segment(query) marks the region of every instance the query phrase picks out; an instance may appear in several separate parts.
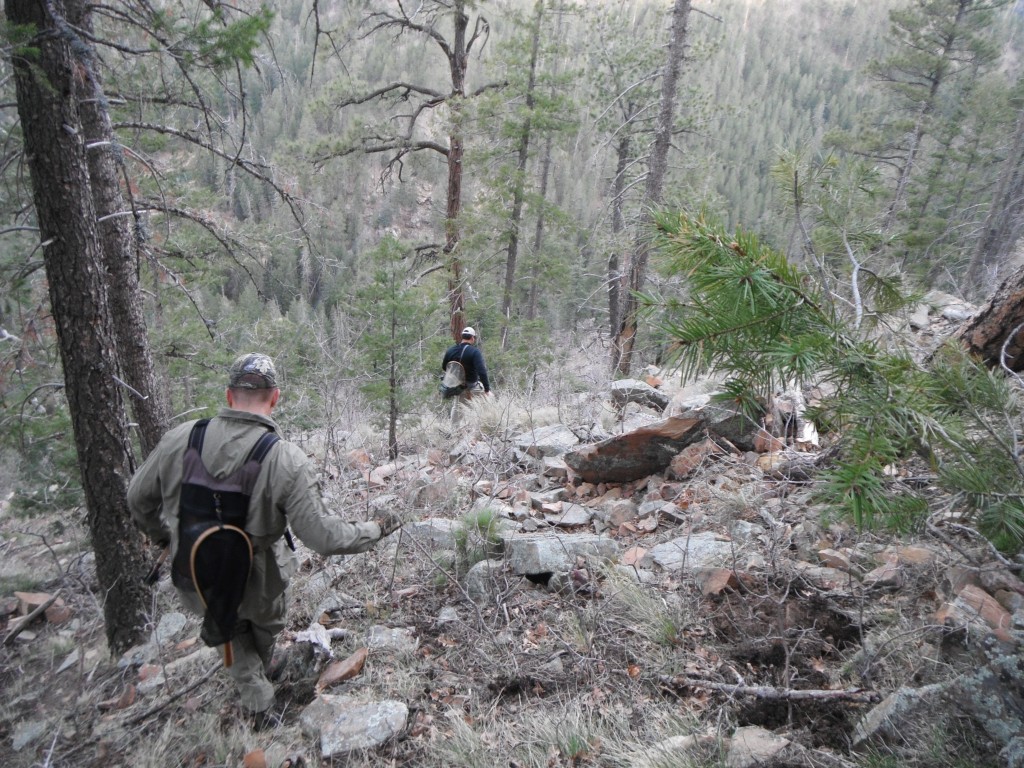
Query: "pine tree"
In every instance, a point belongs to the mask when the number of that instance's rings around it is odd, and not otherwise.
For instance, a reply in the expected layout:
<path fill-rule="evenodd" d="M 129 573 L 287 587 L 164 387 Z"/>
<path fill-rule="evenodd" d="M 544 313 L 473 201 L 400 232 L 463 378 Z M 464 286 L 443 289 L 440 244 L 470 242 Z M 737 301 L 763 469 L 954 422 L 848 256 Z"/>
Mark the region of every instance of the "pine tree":
<path fill-rule="evenodd" d="M 361 380 L 360 389 L 375 405 L 383 406 L 387 425 L 389 455 L 393 460 L 399 455 L 398 422 L 426 394 L 416 389 L 416 382 L 421 381 L 424 362 L 421 356 L 422 345 L 434 326 L 435 315 L 428 294 L 422 289 L 414 287 L 409 279 L 411 252 L 394 238 L 386 237 L 370 254 L 373 265 L 371 278 L 368 283 L 356 291 L 352 311 L 363 330 L 356 342 L 357 358 L 350 363 L 351 374 Z M 437 363 L 432 359 L 425 362 L 431 368 Z"/>
<path fill-rule="evenodd" d="M 895 346 L 883 350 L 871 335 L 850 327 L 833 305 L 813 274 L 792 265 L 783 255 L 741 230 L 731 235 L 706 214 L 659 217 L 660 244 L 674 271 L 686 275 L 690 291 L 687 300 L 662 307 L 670 319 L 664 324 L 685 379 L 713 370 L 728 375 L 723 396 L 756 418 L 776 391 L 812 383 L 827 384 L 834 393 L 811 416 L 835 435 L 838 460 L 824 471 L 824 491 L 831 504 L 846 511 L 860 526 L 882 521 L 900 526 L 917 525 L 927 511 L 926 497 L 894 477 L 890 467 L 914 455 L 928 463 L 946 489 L 973 507 L 978 527 L 1001 548 L 1014 552 L 1024 546 L 1024 472 L 1018 455 L 1024 410 L 1018 392 L 997 369 L 991 372 L 954 345 L 944 349 L 929 369 L 915 362 L 908 351 Z"/>

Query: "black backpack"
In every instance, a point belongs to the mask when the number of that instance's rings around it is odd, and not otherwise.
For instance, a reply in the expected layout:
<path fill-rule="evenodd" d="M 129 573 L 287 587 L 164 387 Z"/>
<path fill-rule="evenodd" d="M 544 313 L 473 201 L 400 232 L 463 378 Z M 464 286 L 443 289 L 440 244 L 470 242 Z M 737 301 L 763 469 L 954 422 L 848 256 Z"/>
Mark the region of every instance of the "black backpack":
<path fill-rule="evenodd" d="M 280 438 L 270 430 L 257 440 L 242 466 L 222 480 L 213 477 L 202 462 L 201 453 L 208 420 L 199 420 L 192 428 L 183 460 L 183 473 L 179 507 L 178 544 L 172 568 L 172 581 L 180 589 L 197 593 L 205 608 L 201 637 L 208 646 L 224 645 L 224 665 L 229 668 L 233 662 L 231 641 L 236 633 L 239 609 L 248 579 L 253 557 L 252 542 L 245 529 L 251 493 L 261 470 L 262 462 Z"/>

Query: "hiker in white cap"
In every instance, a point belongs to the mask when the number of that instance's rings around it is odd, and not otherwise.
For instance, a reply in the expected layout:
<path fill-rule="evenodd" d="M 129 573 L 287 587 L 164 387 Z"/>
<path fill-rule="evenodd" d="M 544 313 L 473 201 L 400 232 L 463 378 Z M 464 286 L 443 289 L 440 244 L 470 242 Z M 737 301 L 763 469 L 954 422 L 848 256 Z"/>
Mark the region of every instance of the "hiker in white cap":
<path fill-rule="evenodd" d="M 461 332 L 461 340 L 446 351 L 442 364 L 442 371 L 446 370 L 450 362 L 455 361 L 461 364 L 465 371 L 465 389 L 459 393 L 459 398 L 462 403 L 472 399 L 474 394 L 490 394 L 490 387 L 487 370 L 483 355 L 477 346 L 477 332 L 470 326 L 466 326 Z"/>

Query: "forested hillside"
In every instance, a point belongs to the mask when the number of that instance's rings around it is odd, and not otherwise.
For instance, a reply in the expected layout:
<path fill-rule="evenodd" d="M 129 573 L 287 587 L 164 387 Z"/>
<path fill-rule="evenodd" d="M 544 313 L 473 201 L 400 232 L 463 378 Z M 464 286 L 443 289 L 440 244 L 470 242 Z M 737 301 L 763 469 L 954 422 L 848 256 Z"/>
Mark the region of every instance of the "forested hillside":
<path fill-rule="evenodd" d="M 464 324 L 477 328 L 499 391 L 528 391 L 566 343 L 585 345 L 621 377 L 672 354 L 673 303 L 687 296 L 687 279 L 652 246 L 655 211 L 703 212 L 751 233 L 821 279 L 839 316 L 859 328 L 912 294 L 936 287 L 980 301 L 1013 267 L 1024 202 L 1019 4 L 1012 2 L 674 2 L 424 2 L 413 9 L 396 2 L 154 5 L 127 1 L 97 8 L 72 0 L 59 7 L 9 0 L 6 31 L 2 212 L 7 221 L 0 244 L 0 393 L 4 487 L 20 510 L 83 501 L 80 478 L 104 478 L 85 505 L 117 505 L 98 491 L 119 485 L 168 425 L 217 403 L 223 367 L 239 349 L 260 348 L 277 358 L 290 391 L 281 417 L 294 430 L 345 430 L 357 423 L 379 438 L 374 450 L 400 456 L 404 434 L 432 415 L 440 353 Z M 118 425 L 107 443 L 92 445 L 98 422 Z"/>
<path fill-rule="evenodd" d="M 202 8 L 165 17 L 155 9 L 98 15 L 97 48 L 115 132 L 125 149 L 124 175 L 136 197 L 140 280 L 151 297 L 148 323 L 159 369 L 170 372 L 176 412 L 191 407 L 204 368 L 196 359 L 223 362 L 223 350 L 254 342 L 283 353 L 297 324 L 307 329 L 288 353 L 304 376 L 331 354 L 333 380 L 367 385 L 373 362 L 357 354 L 362 330 L 381 320 L 359 295 L 378 270 L 373 255 L 385 236 L 395 236 L 403 290 L 437 314 L 419 310 L 408 341 L 426 351 L 405 363 L 412 388 L 447 336 L 446 155 L 428 145 L 445 136 L 452 114 L 439 97 L 452 91 L 450 68 L 435 38 L 380 23 L 398 7 L 288 2 L 277 5 L 262 28 L 217 32 L 217 25 L 252 23 L 250 11 L 205 17 Z M 641 200 L 668 21 L 663 3 L 578 4 L 481 3 L 466 7 L 474 44 L 466 60 L 466 98 L 459 117 L 464 143 L 458 250 L 467 316 L 491 346 L 497 376 L 514 383 L 529 374 L 531 350 L 547 348 L 552 335 L 584 326 L 609 334 L 609 255 L 624 274 Z M 895 155 L 871 146 L 881 115 L 899 116 L 897 78 L 868 71 L 869 62 L 903 54 L 886 14 L 896 3 L 811 2 L 795 3 L 726 2 L 691 10 L 663 204 L 671 208 L 709 207 L 728 223 L 757 231 L 794 255 L 803 254 L 792 218 L 792 185 L 771 175 L 782 153 L 799 153 L 805 176 L 820 184 L 828 156 L 829 195 L 840 195 L 845 165 L 870 156 L 878 176 L 847 207 L 858 212 L 819 214 L 821 202 L 805 200 L 805 217 L 855 216 L 858 235 L 882 230 L 873 214 L 894 191 Z M 886 249 L 871 256 L 877 270 L 899 269 L 916 282 L 968 290 L 969 267 L 983 295 L 1007 261 L 1016 230 L 1013 189 L 999 187 L 1000 173 L 1014 185 L 1017 55 L 1013 7 L 1000 3 L 976 32 L 991 50 L 944 81 L 929 117 L 937 126 L 922 138 L 905 213 L 884 234 Z M 2 249 L 4 333 L 18 338 L 5 344 L 5 405 L 18 407 L 36 386 L 52 380 L 47 314 L 24 174 L 19 172 L 19 123 L 9 98 L 5 203 L 10 221 Z M 1009 223 L 996 253 L 978 243 L 989 212 Z M 417 20 L 450 36 L 450 20 L 427 3 Z M 641 354 L 649 361 L 661 346 L 657 338 L 643 333 Z M 400 148 L 409 130 L 426 149 Z"/>
<path fill-rule="evenodd" d="M 552 500 L 525 494 L 550 468 L 508 434 L 577 419 L 571 441 L 622 436 L 634 405 L 667 416 L 666 389 L 709 380 L 747 430 L 737 443 L 693 417 L 714 438 L 694 460 L 703 468 L 727 454 L 738 477 L 756 470 L 781 519 L 766 516 L 769 564 L 751 564 L 771 603 L 777 542 L 803 540 L 803 560 L 828 548 L 780 512 L 785 495 L 800 488 L 799 514 L 840 521 L 826 532 L 836 546 L 878 525 L 941 537 L 941 557 L 990 560 L 1015 573 L 1024 543 L 1019 377 L 1024 366 L 1021 235 L 1024 224 L 1024 4 L 1019 0 L 421 0 L 152 1 L 5 0 L 0 111 L 0 521 L 25 521 L 34 536 L 85 534 L 95 555 L 88 588 L 111 655 L 125 654 L 148 635 L 157 593 L 146 580 L 154 555 L 126 512 L 128 481 L 170 427 L 214 412 L 225 398 L 225 370 L 239 352 L 258 350 L 273 356 L 283 397 L 273 415 L 350 508 L 397 503 L 408 460 L 428 475 L 449 460 L 460 480 L 437 491 L 443 513 L 500 487 L 516 533 L 554 529 Z M 494 391 L 463 426 L 436 389 L 442 354 L 466 326 L 475 327 Z M 585 522 L 603 539 L 667 535 L 667 526 L 699 526 L 709 519 L 685 510 L 693 491 L 679 468 L 664 488 L 680 514 Z M 662 491 L 661 475 L 584 482 L 563 464 L 557 479 L 589 509 Z M 812 616 L 816 648 L 834 664 L 830 686 L 845 678 L 834 642 L 867 644 L 862 609 L 856 637 L 830 637 Z M 961 514 L 950 531 L 984 544 L 968 556 L 934 526 L 950 508 Z M 652 644 L 674 664 L 679 637 L 671 626 Z M 813 746 L 839 749 L 854 720 L 840 711 L 836 735 Z M 814 454 L 782 470 L 754 453 Z M 430 556 L 403 577 L 425 581 L 439 564 Z M 714 524 L 735 534 L 728 503 L 715 509 Z M 598 577 L 571 562 L 574 572 L 596 599 Z M 1017 749 L 1020 739 L 978 746 L 978 755 Z M 663 690 L 667 678 L 637 668 L 638 682 Z M 721 489 L 709 472 L 703 502 L 717 501 Z M 585 765 L 597 736 L 578 752 L 564 764 Z M 820 614 L 853 624 L 854 607 Z M 761 620 L 715 628 L 732 637 Z M 755 519 L 754 506 L 738 491 L 741 513 Z M 1005 635 L 1010 613 L 988 622 Z M 729 580 L 707 599 L 741 587 Z"/>

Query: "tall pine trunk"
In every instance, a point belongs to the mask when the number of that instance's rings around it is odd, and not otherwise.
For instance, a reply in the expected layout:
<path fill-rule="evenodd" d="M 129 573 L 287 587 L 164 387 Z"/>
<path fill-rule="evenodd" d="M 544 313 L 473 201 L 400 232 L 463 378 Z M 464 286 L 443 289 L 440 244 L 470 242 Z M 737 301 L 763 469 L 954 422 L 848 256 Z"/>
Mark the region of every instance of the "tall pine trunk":
<path fill-rule="evenodd" d="M 120 367 L 124 380 L 130 388 L 129 401 L 137 422 L 143 458 L 154 448 L 166 430 L 170 419 L 170 405 L 166 388 L 158 385 L 143 310 L 139 278 L 141 246 L 136 233 L 141 227 L 141 214 L 127 207 L 119 184 L 124 171 L 122 150 L 113 131 L 91 43 L 79 39 L 79 45 L 83 96 L 78 105 L 85 136 L 89 174 L 104 264 L 107 274 L 108 295 Z M 65 0 L 69 22 L 90 35 L 92 22 L 84 0 Z"/>
<path fill-rule="evenodd" d="M 452 96 L 448 102 L 450 113 L 449 144 L 447 157 L 448 179 L 446 206 L 444 255 L 448 263 L 448 293 L 451 315 L 450 327 L 453 338 L 458 339 L 465 324 L 465 295 L 463 283 L 461 256 L 458 251 L 460 236 L 460 222 L 464 143 L 461 120 L 463 113 L 462 102 L 465 98 L 465 81 L 468 64 L 468 54 L 466 48 L 466 35 L 469 19 L 465 12 L 465 0 L 457 0 L 453 9 L 454 37 L 448 56 L 452 87 Z"/>
<path fill-rule="evenodd" d="M 141 639 L 149 592 L 142 582 L 146 566 L 141 537 L 130 518 L 127 506 L 127 486 L 130 473 L 130 444 L 121 389 L 114 379 L 118 372 L 115 336 L 109 310 L 105 265 L 101 253 L 79 107 L 83 85 L 81 64 L 72 57 L 73 34 L 64 17 L 65 7 L 61 0 L 4 0 L 7 21 L 36 29 L 34 40 L 12 55 L 18 106 L 33 189 L 51 305 L 64 372 L 65 385 L 97 567 L 108 643 L 113 652 L 121 653 Z"/>
<path fill-rule="evenodd" d="M 522 215 L 525 193 L 526 175 L 531 139 L 532 115 L 535 99 L 536 71 L 544 6 L 543 2 L 536 2 L 532 35 L 528 79 L 525 103 L 526 109 L 526 116 L 520 131 L 515 177 L 513 183 L 513 200 L 510 222 L 502 305 L 501 348 L 506 350 L 508 328 L 510 323 L 522 219 Z"/>
<path fill-rule="evenodd" d="M 638 294 L 644 287 L 650 248 L 649 231 L 654 208 L 661 203 L 676 110 L 678 80 L 685 52 L 689 16 L 691 5 L 690 0 L 676 0 L 673 6 L 671 32 L 666 65 L 663 72 L 660 106 L 653 150 L 650 158 L 638 234 L 634 242 L 627 274 L 626 287 L 628 292 L 624 298 L 618 332 L 614 341 L 612 370 L 623 376 L 629 375 L 635 346 L 639 307 Z"/>

